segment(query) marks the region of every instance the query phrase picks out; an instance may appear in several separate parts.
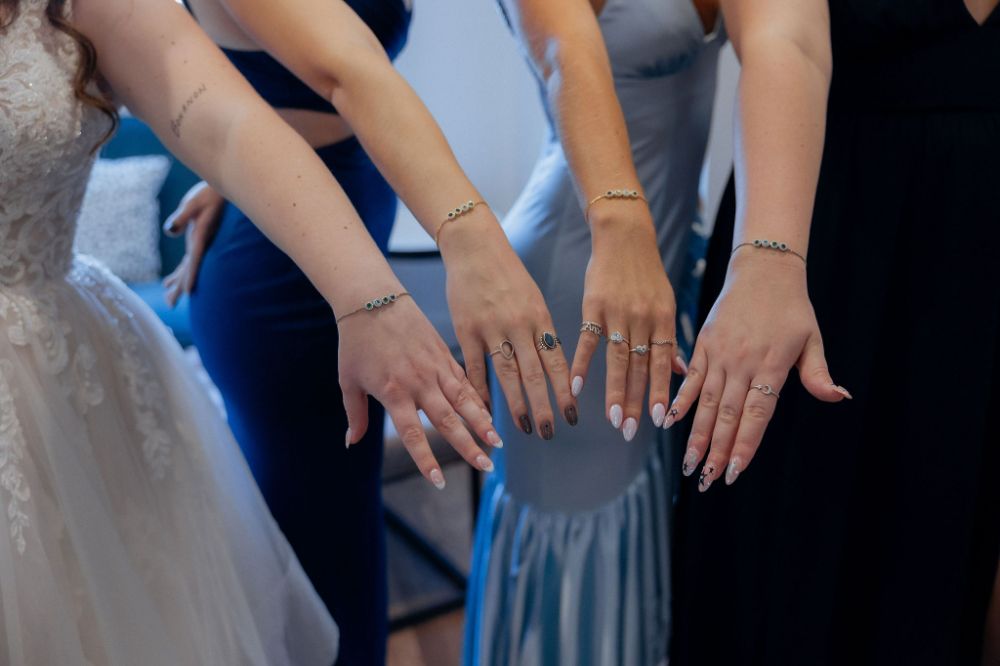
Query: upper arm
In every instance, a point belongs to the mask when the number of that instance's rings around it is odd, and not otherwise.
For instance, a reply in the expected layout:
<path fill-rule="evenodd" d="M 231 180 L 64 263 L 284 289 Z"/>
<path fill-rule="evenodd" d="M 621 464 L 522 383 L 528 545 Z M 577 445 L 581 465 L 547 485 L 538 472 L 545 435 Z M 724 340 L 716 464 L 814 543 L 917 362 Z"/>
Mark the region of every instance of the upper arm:
<path fill-rule="evenodd" d="M 589 0 L 500 0 L 514 32 L 523 44 L 534 67 L 541 77 L 546 80 L 560 67 L 561 59 L 587 54 L 597 55 L 607 62 L 606 50 L 595 9 Z"/>
<path fill-rule="evenodd" d="M 829 10 L 827 0 L 722 0 L 727 30 L 738 56 L 743 59 L 756 52 L 766 52 L 773 49 L 780 43 L 791 45 L 813 64 L 829 79 L 832 69 Z"/>

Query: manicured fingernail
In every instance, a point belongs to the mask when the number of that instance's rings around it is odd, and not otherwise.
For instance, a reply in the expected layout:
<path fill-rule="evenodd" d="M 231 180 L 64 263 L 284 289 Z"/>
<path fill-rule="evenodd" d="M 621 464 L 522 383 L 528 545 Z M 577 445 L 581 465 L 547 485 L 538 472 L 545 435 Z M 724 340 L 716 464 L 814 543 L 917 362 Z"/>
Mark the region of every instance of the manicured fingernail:
<path fill-rule="evenodd" d="M 698 454 L 696 449 L 692 448 L 688 448 L 683 459 L 682 466 L 682 472 L 684 476 L 691 476 L 695 469 L 698 459 Z"/>
<path fill-rule="evenodd" d="M 171 233 L 175 232 L 174 219 L 169 219 L 164 222 L 163 227 L 164 232 Z"/>
<path fill-rule="evenodd" d="M 580 376 L 576 376 L 572 379 L 571 386 L 571 394 L 575 397 L 579 396 L 582 391 L 584 379 Z"/>
<path fill-rule="evenodd" d="M 572 426 L 576 426 L 578 422 L 578 415 L 576 407 L 571 405 L 564 410 L 564 415 L 568 423 Z"/>
<path fill-rule="evenodd" d="M 530 420 L 527 415 L 522 415 L 519 419 L 520 426 L 522 430 L 526 434 L 532 434 L 532 425 Z"/>
<path fill-rule="evenodd" d="M 714 479 L 712 477 L 715 471 L 714 465 L 705 465 L 699 478 L 699 490 L 703 492 L 707 491 Z"/>
<path fill-rule="evenodd" d="M 663 424 L 663 429 L 669 429 L 675 422 L 676 418 L 679 413 L 677 409 L 672 407 L 667 414 Z"/>
<path fill-rule="evenodd" d="M 657 427 L 661 427 L 665 418 L 666 412 L 666 407 L 661 403 L 656 403 L 651 411 L 651 415 L 654 425 Z"/>
<path fill-rule="evenodd" d="M 486 472 L 492 472 L 494 468 L 492 461 L 486 456 L 481 454 L 476 457 L 476 463 L 478 467 L 482 470 Z"/>
<path fill-rule="evenodd" d="M 487 432 L 487 442 L 495 448 L 503 448 L 503 441 L 495 431 L 491 430 Z"/>
<path fill-rule="evenodd" d="M 849 391 L 845 388 L 838 385 L 834 385 L 834 390 L 838 393 L 844 396 L 847 399 L 852 401 L 853 397 Z"/>
<path fill-rule="evenodd" d="M 688 367 L 682 355 L 677 353 L 676 358 L 677 362 L 681 370 L 682 374 L 686 376 L 688 373 Z"/>
<path fill-rule="evenodd" d="M 622 426 L 623 416 L 623 411 L 621 405 L 616 404 L 611 407 L 609 414 L 610 419 L 613 426 L 616 430 Z"/>
<path fill-rule="evenodd" d="M 738 476 L 742 471 L 742 461 L 738 458 L 734 458 L 728 463 L 725 479 L 726 485 L 731 485 L 736 481 Z"/>
<path fill-rule="evenodd" d="M 638 424 L 636 418 L 630 417 L 625 420 L 622 430 L 623 436 L 626 442 L 630 442 L 634 437 L 637 431 Z"/>
<path fill-rule="evenodd" d="M 432 483 L 438 490 L 444 490 L 446 483 L 442 473 L 439 469 L 436 468 L 431 471 L 429 475 Z"/>
<path fill-rule="evenodd" d="M 540 432 L 543 439 L 547 440 L 551 440 L 554 436 L 553 425 L 547 421 L 542 423 L 540 427 Z"/>
<path fill-rule="evenodd" d="M 492 415 L 488 409 L 484 407 L 483 410 L 484 414 L 490 423 L 492 423 L 493 419 Z"/>
<path fill-rule="evenodd" d="M 345 436 L 345 448 L 349 449 L 351 445 L 352 433 L 350 428 L 349 427 L 346 431 Z"/>

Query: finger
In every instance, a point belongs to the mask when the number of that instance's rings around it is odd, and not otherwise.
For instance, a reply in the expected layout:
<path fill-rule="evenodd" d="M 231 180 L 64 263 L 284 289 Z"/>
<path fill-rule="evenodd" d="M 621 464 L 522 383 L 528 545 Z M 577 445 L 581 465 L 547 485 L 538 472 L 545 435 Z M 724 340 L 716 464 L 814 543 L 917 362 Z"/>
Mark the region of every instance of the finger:
<path fill-rule="evenodd" d="M 498 448 L 503 446 L 502 441 L 493 427 L 492 418 L 480 401 L 478 394 L 468 378 L 463 374 L 460 380 L 453 375 L 444 375 L 439 380 L 443 393 L 452 406 L 478 436 L 492 446 Z"/>
<path fill-rule="evenodd" d="M 750 383 L 750 375 L 730 371 L 726 376 L 726 383 L 720 399 L 710 445 L 699 484 L 700 491 L 706 491 L 714 481 L 722 475 L 729 461 L 744 405 L 747 399 Z"/>
<path fill-rule="evenodd" d="M 184 291 L 184 285 L 186 280 L 187 260 L 187 255 L 185 255 L 175 270 L 163 280 L 163 285 L 165 289 L 165 300 L 170 308 L 174 307 Z"/>
<path fill-rule="evenodd" d="M 197 203 L 193 201 L 198 194 L 208 187 L 207 182 L 201 181 L 190 188 L 185 194 L 177 207 L 165 221 L 163 226 L 163 230 L 166 235 L 174 237 L 180 236 L 192 219 L 199 212 L 200 207 Z"/>
<path fill-rule="evenodd" d="M 821 335 L 816 331 L 808 340 L 797 364 L 801 382 L 804 388 L 817 399 L 828 402 L 838 402 L 847 399 L 852 399 L 851 394 L 844 388 L 836 384 L 830 375 L 827 364 Z"/>
<path fill-rule="evenodd" d="M 190 239 L 188 277 L 186 287 L 188 293 L 192 293 L 196 285 L 201 263 L 214 235 L 215 229 L 213 222 L 214 212 L 206 208 L 199 216 Z"/>
<path fill-rule="evenodd" d="M 772 386 L 773 392 L 767 393 L 754 389 L 749 390 L 745 400 L 741 417 L 732 450 L 726 467 L 725 482 L 730 486 L 747 467 L 761 444 L 766 428 L 776 409 L 779 394 L 787 376 L 787 371 L 783 374 L 775 373 L 772 378 L 752 378 L 749 385 Z"/>
<path fill-rule="evenodd" d="M 694 418 L 683 462 L 682 471 L 686 477 L 691 475 L 705 454 L 712 435 L 723 390 L 725 386 L 725 375 L 721 370 L 717 370 L 710 367 L 706 375 L 706 379 L 698 397 L 698 405 Z M 702 477 L 711 476 L 714 470 L 705 468 L 702 472 Z"/>
<path fill-rule="evenodd" d="M 426 437 L 423 424 L 417 413 L 415 405 L 410 400 L 402 400 L 397 402 L 383 403 L 391 419 L 403 445 L 417 466 L 423 476 L 439 490 L 443 490 L 446 484 L 441 468 L 432 451 Z"/>
<path fill-rule="evenodd" d="M 688 372 L 688 366 L 685 360 L 683 352 L 681 350 L 677 349 L 672 359 L 672 366 L 673 372 L 682 376 L 687 376 Z"/>
<path fill-rule="evenodd" d="M 452 358 L 450 363 L 451 375 L 460 382 L 465 382 L 468 378 L 463 367 L 456 361 Z M 474 391 L 471 396 L 474 401 L 485 414 L 488 419 L 492 422 L 492 414 L 477 392 Z"/>
<path fill-rule="evenodd" d="M 571 396 L 578 397 L 582 391 L 593 355 L 598 348 L 601 338 L 600 334 L 590 330 L 584 330 L 580 332 L 571 369 Z M 585 312 L 584 321 L 595 322 L 601 322 L 602 318 L 593 312 L 589 317 Z"/>
<path fill-rule="evenodd" d="M 530 405 L 534 423 L 539 435 L 546 440 L 551 440 L 554 436 L 553 414 L 549 398 L 546 376 L 539 354 L 544 353 L 535 348 L 537 338 L 528 337 L 523 330 L 514 340 L 514 344 L 518 352 L 517 358 L 523 385 Z"/>
<path fill-rule="evenodd" d="M 649 378 L 649 349 L 650 329 L 640 324 L 630 331 L 631 349 L 637 350 L 629 352 L 626 380 L 626 394 L 624 412 L 625 417 L 622 428 L 622 433 L 625 440 L 630 442 L 634 437 L 638 428 L 638 422 L 642 414 L 642 407 L 646 393 L 646 388 Z M 644 349 L 646 353 L 639 353 Z"/>
<path fill-rule="evenodd" d="M 669 395 L 672 376 L 673 362 L 675 358 L 675 344 L 651 344 L 649 355 L 649 381 L 650 385 L 649 400 L 649 408 L 652 421 L 656 427 L 661 427 L 664 423 L 669 403 Z M 654 333 L 653 339 L 663 341 L 673 339 L 673 335 L 667 335 L 666 331 L 661 331 Z"/>
<path fill-rule="evenodd" d="M 702 345 L 697 345 L 692 355 L 692 361 L 687 370 L 686 376 L 677 393 L 664 421 L 664 428 L 667 429 L 677 421 L 684 418 L 697 398 L 703 386 L 705 375 L 703 368 L 708 367 L 707 358 Z"/>
<path fill-rule="evenodd" d="M 624 407 L 626 396 L 626 388 L 629 360 L 629 341 L 626 334 L 627 328 L 619 321 L 613 320 L 613 324 L 609 326 L 608 333 L 609 337 L 606 352 L 607 365 L 606 374 L 606 414 L 615 429 L 622 427 L 624 419 Z M 617 333 L 623 337 L 622 342 L 615 342 L 612 338 Z"/>
<path fill-rule="evenodd" d="M 556 348 L 552 349 L 546 348 L 541 350 L 539 354 L 553 390 L 559 410 L 568 424 L 574 427 L 578 422 L 578 415 L 576 401 L 571 392 L 569 376 L 569 367 L 561 344 L 557 339 Z M 543 331 L 554 332 L 554 326 L 550 320 Z"/>
<path fill-rule="evenodd" d="M 525 434 L 531 434 L 533 429 L 521 383 L 521 377 L 518 359 L 520 353 L 534 354 L 533 348 L 523 349 L 516 349 L 512 343 L 505 339 L 502 345 L 504 352 L 491 355 L 494 370 L 516 427 L 520 428 Z M 505 355 L 509 349 L 510 356 Z"/>
<path fill-rule="evenodd" d="M 348 421 L 348 427 L 345 437 L 345 444 L 348 448 L 362 438 L 367 431 L 368 423 L 368 405 L 367 394 L 358 387 L 348 387 L 342 386 L 343 401 Z"/>
<path fill-rule="evenodd" d="M 465 335 L 458 338 L 464 361 L 464 373 L 485 405 L 489 405 L 490 398 L 483 347 L 478 336 Z"/>
<path fill-rule="evenodd" d="M 437 430 L 462 457 L 472 466 L 485 472 L 493 472 L 493 463 L 485 453 L 476 444 L 459 415 L 442 393 L 439 386 L 439 390 L 427 392 L 420 400 L 420 407 Z"/>

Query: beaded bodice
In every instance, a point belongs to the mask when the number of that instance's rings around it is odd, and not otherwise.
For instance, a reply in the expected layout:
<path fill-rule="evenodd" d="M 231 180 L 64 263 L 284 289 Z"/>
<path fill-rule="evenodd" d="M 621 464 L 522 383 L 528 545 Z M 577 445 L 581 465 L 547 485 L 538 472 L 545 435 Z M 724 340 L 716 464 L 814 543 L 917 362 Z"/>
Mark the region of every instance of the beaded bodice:
<path fill-rule="evenodd" d="M 66 275 L 71 268 L 73 239 L 78 214 L 94 157 L 94 148 L 107 129 L 109 120 L 98 110 L 81 103 L 74 94 L 72 83 L 78 59 L 77 44 L 67 35 L 53 28 L 45 14 L 46 0 L 23 0 L 16 16 L 0 34 L 0 288 L 33 285 Z"/>

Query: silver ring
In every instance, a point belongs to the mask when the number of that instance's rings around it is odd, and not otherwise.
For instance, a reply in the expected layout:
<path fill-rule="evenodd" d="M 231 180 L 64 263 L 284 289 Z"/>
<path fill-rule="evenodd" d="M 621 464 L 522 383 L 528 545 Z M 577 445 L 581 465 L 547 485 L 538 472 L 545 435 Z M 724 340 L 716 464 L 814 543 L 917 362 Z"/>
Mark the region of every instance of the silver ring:
<path fill-rule="evenodd" d="M 641 356 L 646 355 L 650 349 L 648 345 L 637 345 L 636 347 L 629 349 L 630 353 L 635 353 Z"/>
<path fill-rule="evenodd" d="M 592 321 L 585 321 L 581 323 L 580 332 L 589 332 L 593 333 L 599 337 L 603 336 L 603 327 L 597 323 Z"/>
<path fill-rule="evenodd" d="M 515 353 L 512 342 L 508 339 L 504 339 L 494 350 L 490 352 L 490 356 L 498 354 L 502 355 L 505 359 L 509 360 L 514 357 Z"/>
<path fill-rule="evenodd" d="M 616 344 L 621 344 L 623 343 L 628 344 L 629 342 L 620 331 L 614 331 L 608 338 L 609 342 Z"/>
<path fill-rule="evenodd" d="M 776 399 L 780 397 L 780 394 L 772 388 L 772 386 L 768 384 L 759 384 L 751 386 L 751 390 L 757 390 L 766 395 L 773 395 Z"/>
<path fill-rule="evenodd" d="M 668 338 L 664 339 L 654 339 L 650 341 L 650 345 L 668 345 L 672 346 L 676 345 L 676 340 Z"/>
<path fill-rule="evenodd" d="M 536 347 L 538 351 L 553 350 L 557 348 L 561 343 L 560 339 L 553 333 L 549 332 L 543 332 L 538 339 Z"/>

